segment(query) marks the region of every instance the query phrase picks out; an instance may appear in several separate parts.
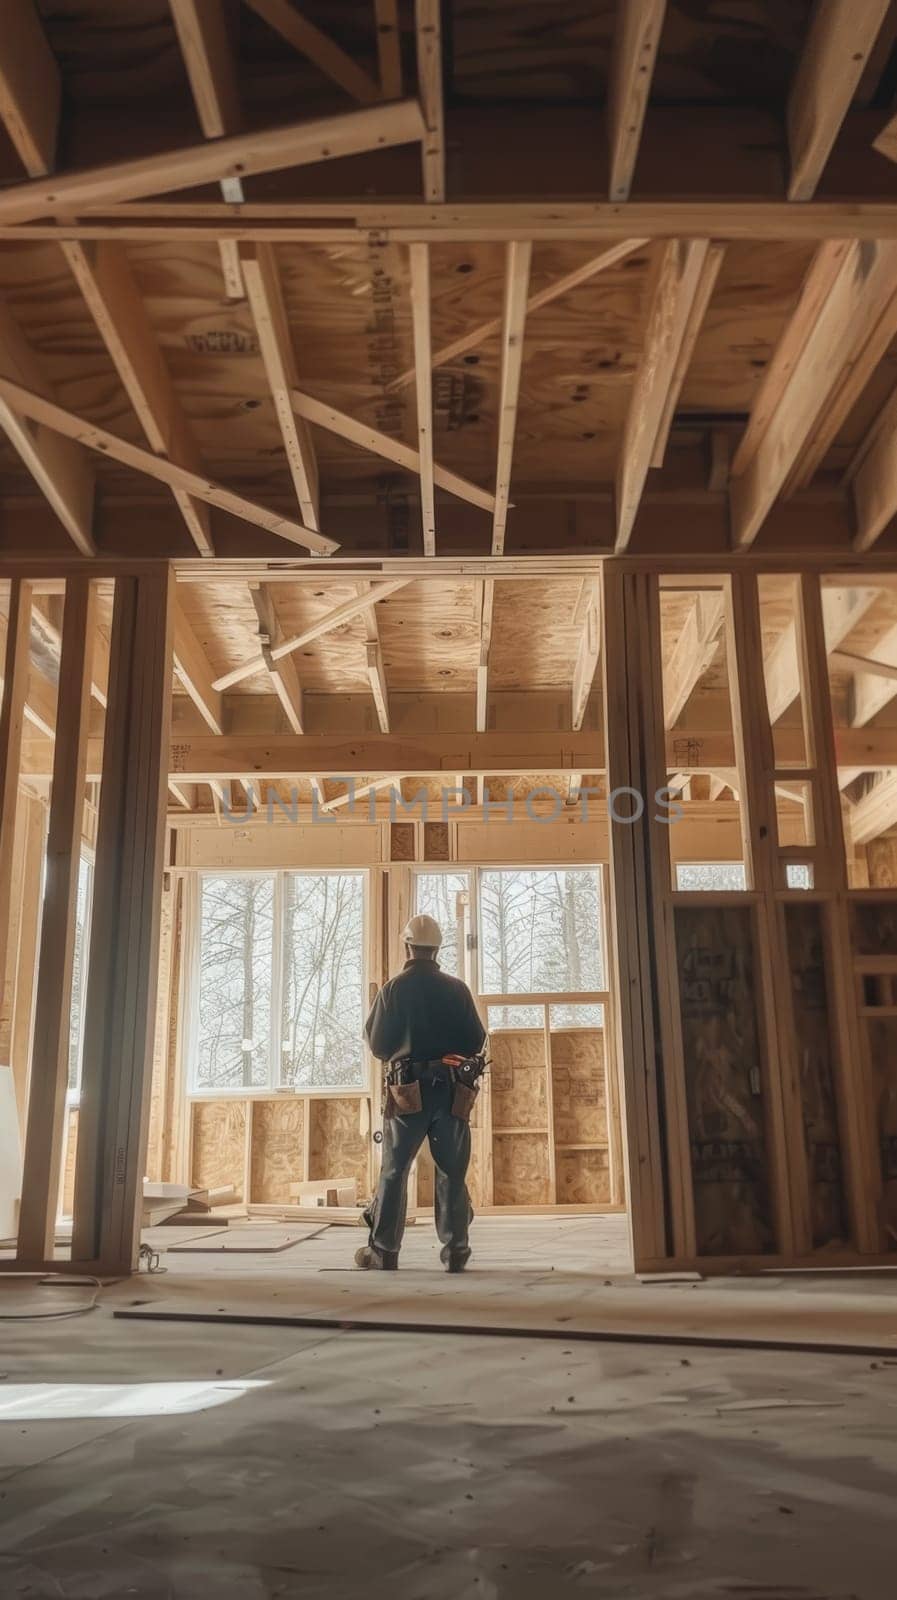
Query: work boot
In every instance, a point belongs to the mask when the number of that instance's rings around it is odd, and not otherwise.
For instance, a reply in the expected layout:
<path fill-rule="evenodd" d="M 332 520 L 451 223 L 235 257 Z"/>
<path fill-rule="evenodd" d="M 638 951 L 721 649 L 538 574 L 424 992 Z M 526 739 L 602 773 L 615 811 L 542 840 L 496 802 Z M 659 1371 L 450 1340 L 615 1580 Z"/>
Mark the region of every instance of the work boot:
<path fill-rule="evenodd" d="M 446 1245 L 440 1250 L 440 1259 L 448 1273 L 460 1273 L 464 1271 L 471 1256 L 470 1247 L 456 1248 Z"/>
<path fill-rule="evenodd" d="M 382 1251 L 370 1246 L 366 1246 L 358 1250 L 355 1255 L 355 1265 L 362 1270 L 374 1270 L 393 1271 L 398 1269 L 399 1252 L 387 1251 Z"/>

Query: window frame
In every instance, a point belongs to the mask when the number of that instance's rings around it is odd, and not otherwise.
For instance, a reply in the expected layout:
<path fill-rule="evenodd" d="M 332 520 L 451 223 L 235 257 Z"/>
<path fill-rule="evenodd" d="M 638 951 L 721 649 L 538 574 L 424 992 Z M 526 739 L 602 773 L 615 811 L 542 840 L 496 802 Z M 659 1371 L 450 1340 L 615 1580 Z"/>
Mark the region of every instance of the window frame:
<path fill-rule="evenodd" d="M 189 1099 L 244 1099 L 292 1096 L 303 1098 L 352 1098 L 370 1094 L 372 1056 L 362 1035 L 371 966 L 370 935 L 371 900 L 369 868 L 339 866 L 315 868 L 213 868 L 192 874 L 188 899 L 189 936 L 188 985 L 185 1025 L 187 1056 L 186 1091 Z M 338 1085 L 297 1085 L 280 1083 L 283 993 L 284 881 L 288 877 L 352 877 L 360 879 L 362 887 L 362 964 L 359 1012 L 359 1039 L 361 1043 L 361 1069 L 358 1083 Z M 220 878 L 273 880 L 272 913 L 272 955 L 267 1082 L 254 1085 L 210 1085 L 197 1082 L 200 1029 L 199 1005 L 200 995 L 202 929 L 201 901 L 203 880 Z"/>
<path fill-rule="evenodd" d="M 676 895 L 690 896 L 695 895 L 727 895 L 750 896 L 753 891 L 749 888 L 749 876 L 746 862 L 742 859 L 733 858 L 724 860 L 712 860 L 700 859 L 678 860 L 672 864 L 673 882 L 672 892 Z M 692 888 L 684 888 L 679 885 L 679 867 L 740 867 L 744 873 L 745 881 L 742 888 L 714 888 L 710 889 Z"/>

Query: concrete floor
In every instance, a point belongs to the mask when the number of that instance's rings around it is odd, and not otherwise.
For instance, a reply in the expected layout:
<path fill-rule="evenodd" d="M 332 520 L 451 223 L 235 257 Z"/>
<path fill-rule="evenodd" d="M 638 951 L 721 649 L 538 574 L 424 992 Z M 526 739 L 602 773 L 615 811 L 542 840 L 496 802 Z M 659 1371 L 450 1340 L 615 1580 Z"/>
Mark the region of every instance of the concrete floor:
<path fill-rule="evenodd" d="M 65 1597 L 69 1600 L 238 1600 L 299 1595 L 316 1600 L 543 1600 L 588 1594 L 616 1600 L 849 1600 L 892 1600 L 897 1549 L 897 1363 L 866 1358 L 582 1345 L 488 1338 L 113 1321 L 112 1306 L 157 1291 L 143 1280 L 105 1292 L 100 1309 L 81 1319 L 2 1323 L 0 1406 L 0 1596 Z M 72 1287 L 28 1290 L 29 1304 L 50 1310 L 85 1293 Z M 0 1312 L 21 1308 L 24 1293 L 3 1285 Z"/>

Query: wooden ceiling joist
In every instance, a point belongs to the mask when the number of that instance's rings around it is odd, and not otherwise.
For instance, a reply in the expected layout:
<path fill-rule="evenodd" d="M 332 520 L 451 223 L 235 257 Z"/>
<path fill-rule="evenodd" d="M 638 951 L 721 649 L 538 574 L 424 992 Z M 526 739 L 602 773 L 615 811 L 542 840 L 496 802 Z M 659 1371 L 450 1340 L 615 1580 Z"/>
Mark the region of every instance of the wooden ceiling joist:
<path fill-rule="evenodd" d="M 441 33 L 441 0 L 415 0 L 415 24 L 417 59 L 418 89 L 424 124 L 422 155 L 424 199 L 431 202 L 445 201 L 445 144 L 443 98 L 443 75 Z"/>
<path fill-rule="evenodd" d="M 0 192 L 0 223 L 18 223 L 40 217 L 77 214 L 87 208 L 172 192 L 233 177 L 239 178 L 311 164 L 397 145 L 416 143 L 424 138 L 424 126 L 418 101 L 404 100 L 250 133 L 241 133 L 205 143 L 23 183 Z"/>
<path fill-rule="evenodd" d="M 386 100 L 401 98 L 403 82 L 402 74 L 401 41 L 399 29 L 398 0 L 374 0 L 377 34 L 377 46 L 381 96 Z"/>
<path fill-rule="evenodd" d="M 293 733 L 301 734 L 305 733 L 304 697 L 295 662 L 290 654 L 276 660 L 272 652 L 283 640 L 283 633 L 277 613 L 274 597 L 269 588 L 259 584 L 249 586 L 257 617 L 261 652 L 269 672 L 274 690 Z"/>
<path fill-rule="evenodd" d="M 579 267 L 555 280 L 530 296 L 526 306 L 527 316 L 558 299 L 646 246 L 649 241 L 645 239 L 633 239 L 611 246 Z M 434 369 L 447 365 L 501 333 L 504 319 L 500 316 L 483 323 L 436 351 L 431 358 Z M 387 385 L 387 392 L 394 392 L 414 382 L 416 368 L 410 367 Z"/>
<path fill-rule="evenodd" d="M 897 697 L 897 626 L 893 626 L 875 644 L 875 662 L 856 661 L 849 696 L 849 719 L 852 726 L 861 727 L 868 725 L 872 719 Z"/>
<path fill-rule="evenodd" d="M 712 664 L 717 654 L 726 614 L 726 602 L 723 592 L 710 590 L 696 595 L 664 672 L 664 717 L 666 729 L 670 729 L 677 723 L 695 688 Z"/>
<path fill-rule="evenodd" d="M 840 426 L 897 331 L 897 244 L 843 244 L 821 246 L 792 320 L 773 359 L 767 381 L 758 398 L 765 414 L 763 427 L 749 425 L 750 447 L 743 443 L 733 463 L 731 494 L 733 540 L 740 548 L 752 543 L 780 493 L 789 482 L 796 486 L 806 480 Z"/>
<path fill-rule="evenodd" d="M 684 380 L 684 369 L 679 365 L 698 298 L 707 288 L 706 272 L 710 245 L 707 240 L 673 241 L 665 246 L 657 262 L 642 356 L 634 379 L 623 438 L 617 478 L 617 551 L 626 550 L 631 538 L 647 476 L 657 451 L 659 438 L 675 383 Z"/>
<path fill-rule="evenodd" d="M 799 638 L 796 622 L 789 621 L 764 662 L 764 674 L 771 722 L 775 725 L 800 695 L 802 681 Z M 875 602 L 880 591 L 874 588 L 823 589 L 822 600 L 826 645 L 830 654 L 835 652 Z"/>
<path fill-rule="evenodd" d="M 363 593 L 340 604 L 297 635 L 283 640 L 271 650 L 272 659 L 278 660 L 349 621 L 408 585 L 411 579 L 400 578 L 373 585 Z M 264 669 L 267 664 L 263 656 L 259 654 L 215 680 L 214 688 L 224 690 Z"/>
<path fill-rule="evenodd" d="M 425 557 L 436 554 L 436 533 L 434 487 L 432 367 L 430 309 L 430 271 L 429 248 L 428 244 L 412 244 L 409 250 L 417 415 L 417 426 L 423 546 Z"/>
<path fill-rule="evenodd" d="M 92 247 L 69 241 L 61 247 L 145 433 L 150 450 L 192 473 L 202 473 L 201 459 L 146 312 L 145 305 L 122 247 L 104 242 Z M 207 504 L 181 487 L 172 485 L 172 493 L 200 555 L 214 555 Z"/>
<path fill-rule="evenodd" d="M 601 629 L 600 581 L 596 578 L 589 586 L 589 593 L 575 667 L 572 692 L 572 728 L 577 731 L 582 727 L 600 657 Z"/>
<path fill-rule="evenodd" d="M 242 121 L 242 110 L 237 71 L 224 0 L 168 0 L 171 10 L 201 127 L 206 139 L 216 139 L 239 132 Z M 218 245 L 227 297 L 236 300 L 243 299 L 243 286 L 236 241 L 221 240 Z M 243 198 L 242 181 L 232 177 L 221 185 L 224 200 L 240 203 Z"/>
<path fill-rule="evenodd" d="M 890 0 L 817 0 L 788 100 L 787 119 L 791 170 L 787 197 L 794 202 L 811 200 L 861 80 L 875 42 L 890 7 Z"/>
<path fill-rule="evenodd" d="M 221 735 L 224 731 L 224 712 L 221 694 L 214 687 L 212 669 L 181 604 L 177 602 L 175 606 L 173 656 L 174 673 L 211 731 Z"/>
<path fill-rule="evenodd" d="M 850 810 L 850 836 L 855 845 L 865 845 L 897 825 L 897 771 L 884 773 L 870 785 L 866 793 Z"/>
<path fill-rule="evenodd" d="M 617 0 L 617 17 L 608 101 L 610 148 L 610 175 L 609 194 L 612 201 L 628 201 L 632 184 L 666 8 L 666 0 Z"/>
<path fill-rule="evenodd" d="M 376 608 L 374 604 L 369 604 L 362 614 L 366 632 L 366 670 L 381 732 L 390 732 L 389 696 L 384 658 L 380 639 Z M 369 586 L 364 580 L 355 585 L 359 596 L 369 597 Z"/>
<path fill-rule="evenodd" d="M 351 417 L 299 390 L 293 390 L 291 397 L 293 408 L 303 418 L 383 458 L 391 461 L 417 475 L 421 476 L 421 457 L 419 452 L 374 428 Z M 491 513 L 495 510 L 495 495 L 485 490 L 434 462 L 433 475 L 435 484 L 447 492 Z"/>
<path fill-rule="evenodd" d="M 52 169 L 55 159 L 61 100 L 61 79 L 59 69 L 48 43 L 34 0 L 4 0 L 2 43 L 0 47 L 0 118 L 28 175 L 37 177 Z"/>
<path fill-rule="evenodd" d="M 336 543 L 295 521 L 261 507 L 228 489 L 117 437 L 17 384 L 0 378 L 0 400 L 6 400 L 13 410 L 136 471 L 187 493 L 317 554 L 328 555 L 340 547 Z"/>
<path fill-rule="evenodd" d="M 363 104 L 372 104 L 380 98 L 380 91 L 376 82 L 337 43 L 297 10 L 291 0 L 245 0 L 246 4 L 289 44 L 297 51 L 313 62 L 322 72 L 354 99 Z"/>
<path fill-rule="evenodd" d="M 501 364 L 496 471 L 495 504 L 493 519 L 492 553 L 497 556 L 503 553 L 510 500 L 511 474 L 520 390 L 532 246 L 529 241 L 513 241 L 507 246 L 504 307 L 501 340 Z"/>
<path fill-rule="evenodd" d="M 283 299 L 274 248 L 267 245 L 241 246 L 240 259 L 242 274 L 259 341 L 259 346 L 303 523 L 316 530 L 320 528 L 319 507 L 318 468 L 310 431 L 304 420 L 293 409 L 290 392 L 299 382 L 289 323 Z"/>
<path fill-rule="evenodd" d="M 854 547 L 859 551 L 865 551 L 874 545 L 897 513 L 897 390 L 890 397 L 851 466 L 852 492 L 855 526 Z"/>
<path fill-rule="evenodd" d="M 725 246 L 711 242 L 708 248 L 690 306 L 679 352 L 670 382 L 653 452 L 651 464 L 653 468 L 662 468 L 676 411 L 694 351 L 719 275 L 725 255 Z"/>
<path fill-rule="evenodd" d="M 84 451 L 37 419 L 37 427 L 29 426 L 20 409 L 0 395 L 0 425 L 25 466 L 80 553 L 89 556 L 95 554 L 92 526 L 94 501 L 94 476 L 91 462 Z M 0 373 L 5 380 L 12 380 L 47 396 L 50 390 L 39 359 L 29 344 L 6 302 L 0 298 Z"/>
<path fill-rule="evenodd" d="M 494 578 L 487 578 L 478 585 L 477 601 L 479 609 L 479 645 L 476 675 L 476 692 L 475 725 L 478 732 L 485 732 L 488 720 L 489 662 L 494 614 L 495 582 Z"/>

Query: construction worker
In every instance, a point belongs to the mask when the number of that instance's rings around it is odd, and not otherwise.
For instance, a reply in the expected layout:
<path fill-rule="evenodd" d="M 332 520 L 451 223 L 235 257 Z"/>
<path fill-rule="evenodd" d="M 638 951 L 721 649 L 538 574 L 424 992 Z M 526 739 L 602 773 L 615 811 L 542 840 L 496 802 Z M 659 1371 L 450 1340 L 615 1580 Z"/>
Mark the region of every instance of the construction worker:
<path fill-rule="evenodd" d="M 443 1264 L 449 1272 L 462 1272 L 470 1256 L 468 1233 L 473 1214 L 466 1184 L 471 1148 L 469 1118 L 477 1092 L 468 1075 L 479 1068 L 472 1060 L 483 1048 L 486 1036 L 470 991 L 464 982 L 443 972 L 436 961 L 443 937 L 438 923 L 426 914 L 412 917 L 402 932 L 406 958 L 403 970 L 380 989 L 364 1028 L 373 1055 L 388 1065 L 381 1168 L 378 1190 L 365 1216 L 370 1228 L 369 1245 L 356 1253 L 356 1264 L 363 1269 L 394 1270 L 397 1266 L 406 1218 L 408 1174 L 423 1140 L 427 1137 L 436 1168 L 435 1217 Z M 454 1056 L 469 1064 L 464 1068 L 447 1064 L 444 1058 Z"/>

